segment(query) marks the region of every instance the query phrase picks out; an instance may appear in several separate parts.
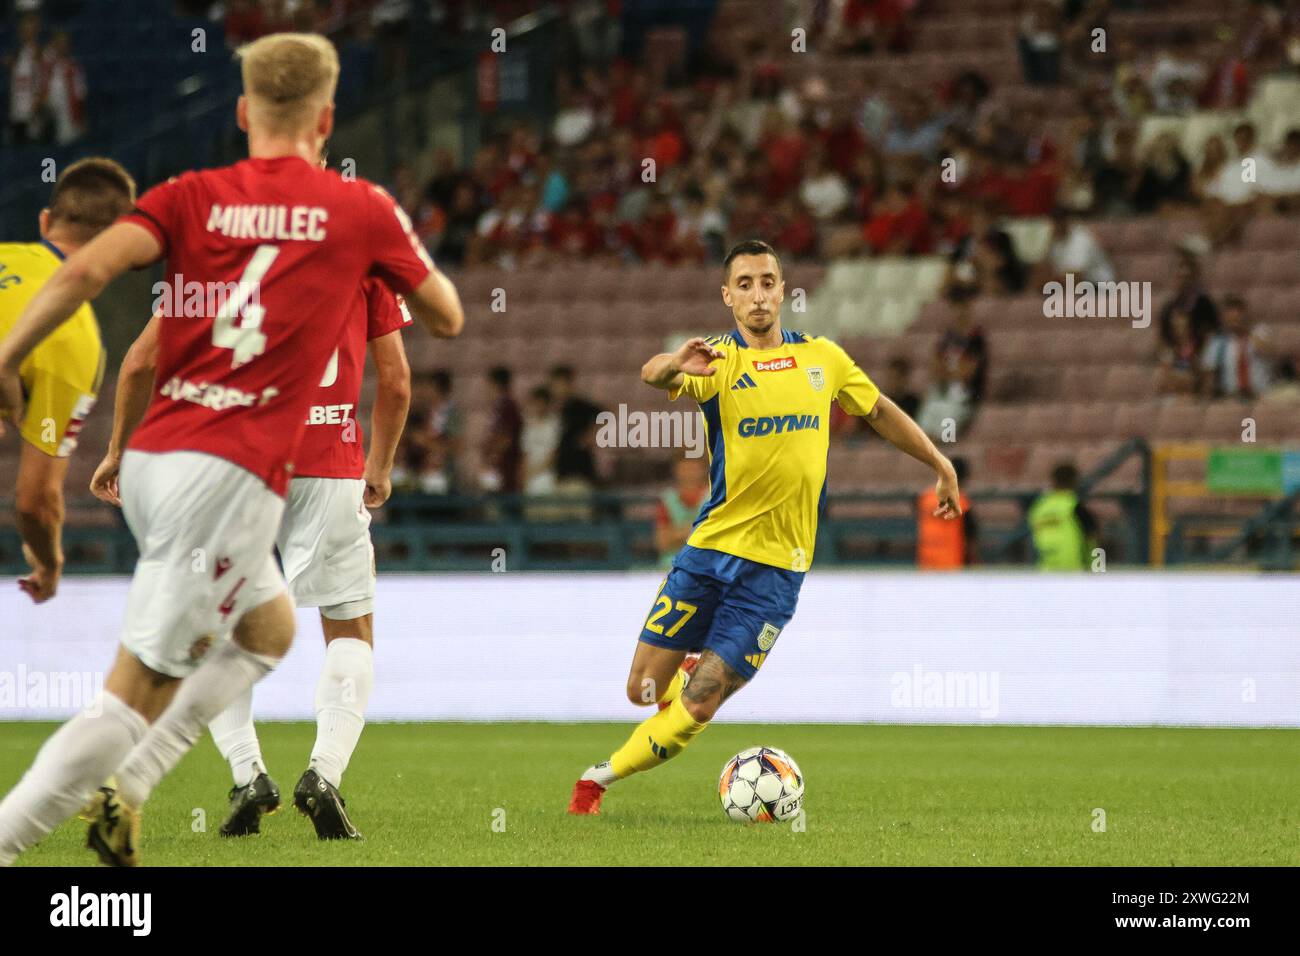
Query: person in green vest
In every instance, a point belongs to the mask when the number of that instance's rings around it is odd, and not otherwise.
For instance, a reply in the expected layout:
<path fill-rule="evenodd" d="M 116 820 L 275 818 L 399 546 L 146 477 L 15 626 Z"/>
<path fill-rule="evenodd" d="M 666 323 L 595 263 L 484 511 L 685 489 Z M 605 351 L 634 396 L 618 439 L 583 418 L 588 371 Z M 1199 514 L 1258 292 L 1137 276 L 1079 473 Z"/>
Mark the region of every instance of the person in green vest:
<path fill-rule="evenodd" d="M 1091 552 L 1094 545 L 1097 527 L 1096 520 L 1077 495 L 1078 471 L 1072 463 L 1061 463 L 1054 468 L 1052 474 L 1052 489 L 1041 495 L 1029 509 L 1028 519 L 1038 557 L 1037 564 L 1040 569 L 1057 571 L 1084 570 L 1090 567 Z"/>
<path fill-rule="evenodd" d="M 659 557 L 659 566 L 666 569 L 671 567 L 673 558 L 688 539 L 701 505 L 710 489 L 707 459 L 702 456 L 697 458 L 684 457 L 676 461 L 674 468 L 674 485 L 662 493 L 656 515 L 655 542 Z"/>

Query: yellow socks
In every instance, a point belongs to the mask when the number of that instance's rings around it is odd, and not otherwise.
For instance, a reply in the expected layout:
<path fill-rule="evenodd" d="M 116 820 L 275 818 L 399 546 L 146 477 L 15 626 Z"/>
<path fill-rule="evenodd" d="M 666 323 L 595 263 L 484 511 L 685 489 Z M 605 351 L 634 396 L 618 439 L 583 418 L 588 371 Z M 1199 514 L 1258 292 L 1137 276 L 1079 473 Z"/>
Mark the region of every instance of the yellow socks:
<path fill-rule="evenodd" d="M 641 723 L 633 732 L 629 739 L 610 759 L 610 769 L 619 780 L 634 773 L 653 768 L 681 752 L 708 724 L 693 720 L 680 698 L 680 671 L 668 690 L 677 685 L 676 694 L 668 707 Z"/>
<path fill-rule="evenodd" d="M 686 680 L 686 675 L 684 671 L 679 668 L 674 673 L 673 677 L 664 693 L 658 697 L 656 703 L 662 705 L 666 705 L 677 699 L 681 694 L 684 688 Z"/>

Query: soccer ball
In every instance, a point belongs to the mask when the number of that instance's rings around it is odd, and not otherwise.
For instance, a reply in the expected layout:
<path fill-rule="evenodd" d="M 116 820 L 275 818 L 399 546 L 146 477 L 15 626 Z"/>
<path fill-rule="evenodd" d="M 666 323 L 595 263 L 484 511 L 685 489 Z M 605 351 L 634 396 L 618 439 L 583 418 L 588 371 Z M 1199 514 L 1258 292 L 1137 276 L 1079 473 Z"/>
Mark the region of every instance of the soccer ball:
<path fill-rule="evenodd" d="M 730 819 L 741 822 L 785 822 L 793 819 L 801 813 L 804 791 L 804 779 L 798 766 L 792 758 L 778 748 L 754 747 L 741 752 L 729 760 L 724 767 L 719 782 L 719 793 L 723 810 Z"/>

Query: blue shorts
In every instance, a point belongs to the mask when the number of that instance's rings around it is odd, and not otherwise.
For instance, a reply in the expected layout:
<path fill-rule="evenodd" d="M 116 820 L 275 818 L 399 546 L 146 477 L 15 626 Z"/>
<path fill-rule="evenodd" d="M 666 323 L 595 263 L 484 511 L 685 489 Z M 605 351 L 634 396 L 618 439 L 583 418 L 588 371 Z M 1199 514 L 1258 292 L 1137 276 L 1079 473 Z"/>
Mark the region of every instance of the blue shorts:
<path fill-rule="evenodd" d="M 707 649 L 713 651 L 746 680 L 752 679 L 794 613 L 804 573 L 781 569 L 713 550 L 700 549 L 687 545 L 678 554 L 641 631 L 640 641 L 658 647 L 691 652 Z"/>

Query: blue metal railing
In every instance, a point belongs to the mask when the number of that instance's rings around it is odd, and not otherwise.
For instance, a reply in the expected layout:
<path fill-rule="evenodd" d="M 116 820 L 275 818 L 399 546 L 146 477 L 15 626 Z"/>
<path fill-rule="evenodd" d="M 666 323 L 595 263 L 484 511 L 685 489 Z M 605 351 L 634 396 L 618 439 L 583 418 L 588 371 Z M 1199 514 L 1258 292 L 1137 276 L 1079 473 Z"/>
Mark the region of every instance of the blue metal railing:
<path fill-rule="evenodd" d="M 1170 565 L 1209 564 L 1252 564 L 1264 570 L 1294 570 L 1296 566 L 1296 542 L 1300 534 L 1300 515 L 1297 511 L 1300 491 L 1264 504 L 1258 513 L 1240 523 L 1240 527 L 1225 540 L 1211 544 L 1209 533 L 1222 531 L 1227 520 L 1223 516 L 1190 514 L 1179 516 L 1171 524 L 1166 547 L 1166 563 Z"/>
<path fill-rule="evenodd" d="M 1152 459 L 1150 446 L 1145 439 L 1135 438 L 1127 441 L 1079 480 L 1078 497 L 1085 501 L 1115 501 L 1119 506 L 1124 516 L 1118 527 L 1103 528 L 1103 537 L 1113 539 L 1120 547 L 1117 563 L 1146 565 L 1150 560 L 1150 492 L 1152 473 Z M 1018 556 L 1022 562 L 1033 560 L 1032 535 L 1027 518 L 1029 508 L 1038 496 L 1038 492 L 1015 492 L 998 496 L 1019 501 L 1022 511 L 1021 523 L 992 547 L 993 562 L 1005 562 Z M 1135 456 L 1140 459 L 1142 467 L 1139 490 L 1102 492 L 1096 489 L 1129 460 Z"/>
<path fill-rule="evenodd" d="M 509 570 L 622 570 L 659 564 L 654 542 L 655 495 L 639 492 L 599 492 L 582 497 L 396 495 L 377 515 L 372 531 L 379 566 L 389 571 L 490 571 L 496 561 Z M 816 560 L 817 566 L 913 566 L 916 546 L 915 490 L 833 494 L 819 525 Z M 71 510 L 90 508 L 98 519 L 95 527 L 70 525 L 64 533 L 67 573 L 130 573 L 138 553 L 119 512 L 114 510 L 106 527 L 101 517 L 108 507 L 83 498 Z M 1032 561 L 1032 549 L 1016 546 L 1022 539 L 1022 523 L 1001 525 L 981 521 L 980 560 L 987 564 L 1023 564 Z M 1145 524 L 1125 520 L 1112 533 L 1119 542 L 1115 563 L 1145 563 Z M 0 573 L 19 573 L 24 570 L 19 539 L 14 529 L 0 529 Z M 983 502 L 1016 501 L 1026 511 L 1036 494 L 1028 491 L 989 491 L 972 496 L 976 513 Z M 1144 500 L 1139 492 L 1106 492 L 1092 495 L 1126 502 Z M 866 516 L 853 514 L 865 505 L 891 512 Z"/>

